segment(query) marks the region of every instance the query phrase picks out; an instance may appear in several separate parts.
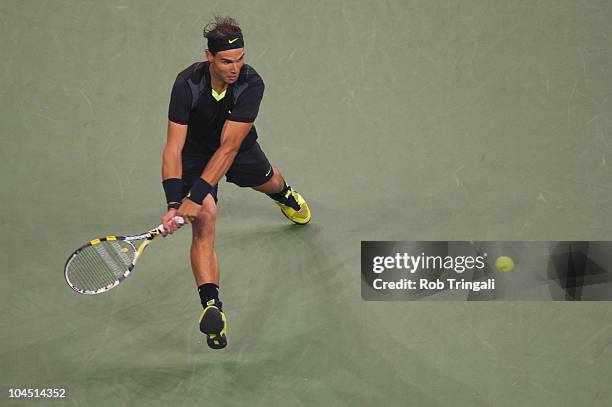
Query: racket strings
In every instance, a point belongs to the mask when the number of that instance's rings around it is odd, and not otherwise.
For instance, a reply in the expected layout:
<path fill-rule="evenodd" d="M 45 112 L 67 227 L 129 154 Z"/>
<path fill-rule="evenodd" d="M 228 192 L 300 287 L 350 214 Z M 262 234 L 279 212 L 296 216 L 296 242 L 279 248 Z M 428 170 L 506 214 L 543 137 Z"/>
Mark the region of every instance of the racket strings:
<path fill-rule="evenodd" d="M 121 240 L 115 240 L 113 241 L 104 241 L 84 248 L 73 258 L 67 270 L 67 277 L 74 286 L 87 291 L 95 291 L 111 285 L 120 279 L 129 270 L 135 255 L 135 251 L 134 246 L 128 242 Z"/>
<path fill-rule="evenodd" d="M 92 249 L 82 253 L 80 265 L 82 266 L 82 271 L 79 275 L 82 282 L 87 282 L 89 287 L 97 288 L 101 288 L 111 283 L 119 277 L 123 271 L 128 269 L 121 270 L 120 265 L 112 260 L 112 259 L 105 249 L 96 247 L 95 253 Z"/>

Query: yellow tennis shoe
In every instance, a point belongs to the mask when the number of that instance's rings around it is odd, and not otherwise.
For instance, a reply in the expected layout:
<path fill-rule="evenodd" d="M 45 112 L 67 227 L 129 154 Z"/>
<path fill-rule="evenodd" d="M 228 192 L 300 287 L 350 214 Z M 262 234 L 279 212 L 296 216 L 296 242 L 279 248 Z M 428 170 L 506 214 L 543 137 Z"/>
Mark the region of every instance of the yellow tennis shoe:
<path fill-rule="evenodd" d="M 307 224 L 311 218 L 311 213 L 305 199 L 298 193 L 291 188 L 290 187 L 285 196 L 285 198 L 289 200 L 290 206 L 285 205 L 275 200 L 275 202 L 280 208 L 284 216 L 296 224 L 303 225 Z"/>
<path fill-rule="evenodd" d="M 221 349 L 227 347 L 226 328 L 226 317 L 222 310 L 222 302 L 213 299 L 207 302 L 207 306 L 203 311 L 199 321 L 200 331 L 206 335 L 207 339 L 207 343 L 210 348 L 217 349 Z"/>

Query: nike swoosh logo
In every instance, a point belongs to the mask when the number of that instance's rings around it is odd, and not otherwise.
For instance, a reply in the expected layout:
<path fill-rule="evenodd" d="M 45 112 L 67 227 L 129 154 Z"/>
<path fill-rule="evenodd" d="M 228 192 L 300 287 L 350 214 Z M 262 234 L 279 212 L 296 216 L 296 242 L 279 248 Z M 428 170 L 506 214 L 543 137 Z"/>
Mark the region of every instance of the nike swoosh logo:
<path fill-rule="evenodd" d="M 232 40 L 228 40 L 229 43 L 232 44 L 240 38 L 236 38 Z"/>
<path fill-rule="evenodd" d="M 270 173 L 272 169 L 272 167 L 270 167 L 269 171 L 264 175 L 267 176 L 270 174 Z"/>

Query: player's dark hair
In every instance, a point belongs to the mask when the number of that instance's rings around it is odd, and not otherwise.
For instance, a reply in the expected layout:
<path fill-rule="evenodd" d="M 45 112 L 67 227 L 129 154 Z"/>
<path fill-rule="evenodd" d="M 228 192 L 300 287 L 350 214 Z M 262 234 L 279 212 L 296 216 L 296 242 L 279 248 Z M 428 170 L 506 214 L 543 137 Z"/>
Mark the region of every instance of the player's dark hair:
<path fill-rule="evenodd" d="M 215 16 L 214 20 L 206 25 L 203 29 L 203 36 L 207 39 L 221 39 L 230 38 L 242 35 L 242 31 L 238 23 L 234 18 L 227 16 Z M 216 53 L 211 51 L 214 56 Z"/>

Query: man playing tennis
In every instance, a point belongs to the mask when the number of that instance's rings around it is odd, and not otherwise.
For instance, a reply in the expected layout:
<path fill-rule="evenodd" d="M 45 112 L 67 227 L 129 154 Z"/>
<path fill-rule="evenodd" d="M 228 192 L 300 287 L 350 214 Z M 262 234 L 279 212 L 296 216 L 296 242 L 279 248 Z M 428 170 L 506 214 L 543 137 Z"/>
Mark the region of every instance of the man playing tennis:
<path fill-rule="evenodd" d="M 182 226 L 173 221 L 174 216 L 184 217 L 185 223 L 192 223 L 192 240 L 190 258 L 202 305 L 204 309 L 200 318 L 200 329 L 207 337 L 210 348 L 219 349 L 226 347 L 226 320 L 219 297 L 219 265 L 214 246 L 218 182 L 225 174 L 227 181 L 242 187 L 249 187 L 266 194 L 276 202 L 284 215 L 296 224 L 304 225 L 310 221 L 310 211 L 303 197 L 288 186 L 277 167 L 270 164 L 257 142 L 257 134 L 254 124 L 264 92 L 263 80 L 253 68 L 244 63 L 244 41 L 241 29 L 234 19 L 227 17 L 218 17 L 204 28 L 204 36 L 207 40 L 206 61 L 196 63 L 179 73 L 172 88 L 170 103 L 166 145 L 163 152 L 162 177 L 169 212 L 161 219 L 167 236 Z"/>

